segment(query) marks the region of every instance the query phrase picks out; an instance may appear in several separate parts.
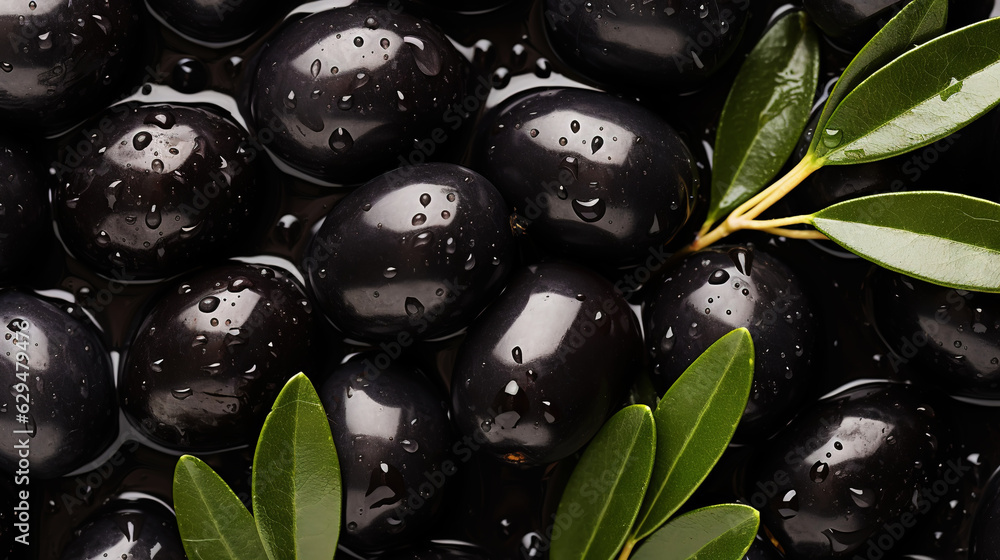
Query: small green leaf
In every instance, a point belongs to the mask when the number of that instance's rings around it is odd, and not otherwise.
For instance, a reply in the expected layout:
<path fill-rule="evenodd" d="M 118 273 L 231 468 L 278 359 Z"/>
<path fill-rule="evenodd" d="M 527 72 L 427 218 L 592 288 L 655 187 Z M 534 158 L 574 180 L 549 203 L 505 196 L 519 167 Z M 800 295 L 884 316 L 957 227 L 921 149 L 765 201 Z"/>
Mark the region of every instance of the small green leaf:
<path fill-rule="evenodd" d="M 574 469 L 558 506 L 557 519 L 569 519 L 569 523 L 552 536 L 550 560 L 610 560 L 617 556 L 639 511 L 639 505 L 647 488 L 653 464 L 656 441 L 653 417 L 650 408 L 644 405 L 634 405 L 622 409 L 605 424 L 586 449 L 580 461 Z"/>
<path fill-rule="evenodd" d="M 339 464 L 328 420 L 317 393 L 307 377 L 300 373 L 288 381 L 276 400 L 262 430 L 253 460 L 253 501 L 254 517 L 269 558 L 273 560 L 330 560 L 335 555 L 341 520 L 341 484 Z"/>
<path fill-rule="evenodd" d="M 193 456 L 185 455 L 177 461 L 173 481 L 173 500 L 179 529 L 187 557 L 192 560 L 262 560 L 266 555 L 251 514 L 223 480 L 205 463 Z"/>
<path fill-rule="evenodd" d="M 643 503 L 634 540 L 638 540 L 652 533 L 676 512 L 704 480 L 727 447 L 746 407 L 753 376 L 754 346 L 747 329 L 737 329 L 718 340 L 693 363 L 670 388 L 658 405 L 654 414 L 657 432 L 656 459 L 648 493 Z"/>
<path fill-rule="evenodd" d="M 914 0 L 908 4 L 878 32 L 855 57 L 839 78 L 826 103 L 817 125 L 816 129 L 822 131 L 840 102 L 859 84 L 873 73 L 912 48 L 937 36 L 945 30 L 948 16 L 948 0 Z M 815 134 L 809 151 L 814 151 L 818 142 L 823 138 L 823 134 Z"/>
<path fill-rule="evenodd" d="M 870 196 L 843 202 L 822 210 L 811 216 L 811 224 L 831 239 L 851 251 L 886 268 L 933 283 L 964 290 L 1000 293 L 1000 204 L 963 195 L 940 192 L 905 192 Z"/>
<path fill-rule="evenodd" d="M 742 560 L 752 545 L 759 525 L 759 513 L 753 508 L 737 504 L 727 504 L 708 507 L 693 511 L 673 520 L 643 543 L 632 557 L 633 560 L 686 560 L 690 559 L 713 560 Z"/>
<path fill-rule="evenodd" d="M 960 129 L 1000 103 L 1000 50 L 997 39 L 1000 35 L 1000 18 L 995 18 L 946 34 L 906 53 L 873 74 L 850 93 L 835 110 L 824 128 L 815 132 L 822 140 L 816 143 L 814 155 L 829 164 L 840 165 L 877 161 L 930 144 Z"/>
<path fill-rule="evenodd" d="M 793 151 L 799 138 L 807 123 L 817 86 L 819 66 L 819 48 L 816 34 L 803 12 L 794 12 L 783 17 L 775 23 L 751 52 L 736 78 L 725 105 L 718 128 L 713 161 L 712 200 L 707 221 L 713 223 L 759 192 L 777 173 Z"/>

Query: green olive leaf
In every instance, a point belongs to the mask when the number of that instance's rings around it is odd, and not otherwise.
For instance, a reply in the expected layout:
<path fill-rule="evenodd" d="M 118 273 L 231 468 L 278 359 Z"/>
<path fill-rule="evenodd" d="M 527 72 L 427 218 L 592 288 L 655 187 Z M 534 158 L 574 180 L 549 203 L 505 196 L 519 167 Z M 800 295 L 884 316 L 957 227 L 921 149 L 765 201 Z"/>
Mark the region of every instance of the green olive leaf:
<path fill-rule="evenodd" d="M 759 526 L 759 513 L 753 508 L 737 504 L 725 504 L 699 509 L 676 518 L 654 534 L 638 548 L 632 560 L 742 560 L 753 543 Z"/>
<path fill-rule="evenodd" d="M 185 455 L 177 461 L 173 479 L 173 500 L 179 530 L 187 557 L 192 560 L 261 560 L 267 557 L 256 527 L 250 513 L 225 482 L 205 463 L 193 456 Z"/>
<path fill-rule="evenodd" d="M 840 165 L 877 161 L 925 146 L 941 139 L 970 123 L 1000 103 L 1000 18 L 994 18 L 964 28 L 937 38 L 909 51 L 876 72 L 854 89 L 837 107 L 824 127 L 815 133 L 819 138 L 813 155 L 825 164 Z"/>
<path fill-rule="evenodd" d="M 948 0 L 914 0 L 908 4 L 877 33 L 855 57 L 839 78 L 830 94 L 819 119 L 816 129 L 823 130 L 837 106 L 854 88 L 873 73 L 918 44 L 923 43 L 941 34 L 946 27 L 948 15 Z M 814 151 L 817 143 L 822 139 L 822 134 L 815 134 L 809 151 Z"/>
<path fill-rule="evenodd" d="M 276 400 L 266 420 L 257 445 L 253 461 L 253 512 L 261 538 L 271 560 L 330 560 L 335 555 L 341 521 L 341 484 L 339 464 L 328 420 L 316 391 L 307 377 L 300 373 L 288 381 Z"/>
<path fill-rule="evenodd" d="M 707 223 L 713 223 L 762 190 L 777 173 L 793 151 L 807 123 L 817 87 L 819 68 L 819 47 L 816 33 L 803 12 L 793 12 L 781 18 L 771 27 L 752 51 L 738 73 L 725 104 L 717 132 L 713 162 L 712 194 Z"/>
<path fill-rule="evenodd" d="M 656 458 L 648 492 L 642 506 L 632 541 L 637 541 L 651 534 L 676 512 L 704 480 L 727 447 L 747 405 L 754 369 L 754 346 L 749 332 L 741 327 L 722 337 L 705 351 L 680 377 L 669 389 L 659 403 L 654 414 L 657 433 Z"/>
<path fill-rule="evenodd" d="M 656 440 L 653 416 L 650 408 L 644 405 L 632 405 L 621 410 L 606 423 L 588 446 L 572 473 L 558 505 L 557 519 L 570 519 L 569 523 L 552 536 L 550 560 L 612 560 L 617 556 L 639 511 L 639 506 L 647 488 L 654 461 Z"/>
<path fill-rule="evenodd" d="M 832 240 L 849 250 L 888 269 L 944 286 L 965 290 L 1000 293 L 1000 204 L 959 194 L 917 191 L 869 196 L 840 203 L 813 214 L 810 218 L 811 224 Z"/>

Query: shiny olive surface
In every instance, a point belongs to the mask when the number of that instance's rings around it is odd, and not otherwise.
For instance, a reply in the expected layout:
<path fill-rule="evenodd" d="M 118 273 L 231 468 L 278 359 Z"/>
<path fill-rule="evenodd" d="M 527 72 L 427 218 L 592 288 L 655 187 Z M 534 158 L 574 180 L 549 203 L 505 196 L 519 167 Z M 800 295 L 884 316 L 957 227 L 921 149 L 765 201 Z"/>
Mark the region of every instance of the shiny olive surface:
<path fill-rule="evenodd" d="M 360 4 L 316 13 L 289 23 L 265 46 L 254 74 L 250 100 L 256 131 L 270 130 L 275 139 L 267 148 L 289 165 L 317 179 L 338 183 L 357 183 L 371 178 L 402 163 L 418 163 L 439 148 L 466 116 L 451 107 L 464 99 L 471 71 L 467 62 L 441 32 L 429 22 L 401 12 L 393 14 L 380 5 Z"/>
<path fill-rule="evenodd" d="M 927 514 L 939 500 L 937 486 L 954 484 L 969 467 L 944 465 L 942 446 L 947 445 L 943 422 L 930 402 L 913 386 L 870 383 L 852 388 L 819 402 L 807 410 L 775 438 L 759 448 L 744 481 L 749 504 L 760 510 L 762 530 L 771 535 L 789 559 L 824 558 L 849 558 L 867 554 L 870 546 L 885 548 L 884 541 L 895 543 L 912 531 L 921 515 Z"/>
<path fill-rule="evenodd" d="M 55 165 L 58 182 L 54 190 L 54 213 L 60 236 L 72 254 L 101 273 L 125 280 L 164 278 L 227 254 L 246 232 L 258 195 L 257 172 L 242 147 L 247 140 L 246 132 L 235 123 L 206 108 L 190 106 L 125 104 L 113 106 L 81 129 L 86 139 L 74 144 L 81 136 L 74 133 L 60 151 L 60 162 Z"/>
<path fill-rule="evenodd" d="M 452 380 L 452 403 L 455 423 L 465 435 L 485 440 L 483 451 L 509 463 L 527 466 L 545 465 L 571 455 L 593 437 L 627 391 L 641 363 L 642 341 L 639 323 L 631 309 L 607 280 L 584 268 L 560 263 L 548 263 L 529 267 L 515 276 L 503 294 L 473 323 L 457 357 Z"/>
<path fill-rule="evenodd" d="M 131 422 L 144 434 L 158 444 L 183 451 L 216 450 L 251 443 L 282 386 L 292 376 L 304 369 L 309 360 L 314 325 L 311 305 L 300 285 L 288 272 L 276 267 L 228 262 L 200 272 L 168 287 L 141 323 L 126 353 L 118 386 L 124 411 Z"/>
<path fill-rule="evenodd" d="M 911 0 L 803 0 L 803 5 L 813 22 L 829 37 L 840 46 L 856 51 L 860 49 L 893 17 Z"/>
<path fill-rule="evenodd" d="M 749 16 L 751 0 L 721 0 L 709 2 L 694 2 L 683 0 L 650 0 L 640 3 L 623 0 L 610 0 L 606 2 L 567 2 L 563 0 L 544 0 L 545 30 L 552 47 L 569 66 L 597 82 L 620 87 L 621 83 L 644 87 L 655 86 L 674 91 L 691 91 L 703 83 L 726 63 L 739 42 Z"/>
<path fill-rule="evenodd" d="M 0 341 L 0 379 L 5 390 L 0 393 L 0 470 L 10 476 L 25 465 L 20 463 L 19 450 L 28 449 L 29 478 L 54 478 L 71 472 L 93 459 L 113 442 L 118 432 L 114 382 L 111 360 L 92 325 L 70 314 L 49 302 L 30 294 L 12 290 L 0 291 L 0 323 L 3 335 Z M 28 434 L 14 433 L 23 430 Z"/>
<path fill-rule="evenodd" d="M 417 546 L 404 551 L 385 556 L 383 560 L 493 560 L 497 558 L 484 549 L 474 546 L 448 542 L 449 543 L 432 544 Z"/>
<path fill-rule="evenodd" d="M 86 118 L 114 97 L 136 58 L 139 32 L 137 4 L 131 0 L 99 0 L 49 1 L 1 0 L 0 6 L 0 63 L 0 123 L 35 126 L 34 134 L 58 130 Z"/>
<path fill-rule="evenodd" d="M 970 292 L 941 287 L 879 268 L 874 268 L 866 283 L 867 306 L 880 335 L 894 354 L 888 359 L 895 370 L 911 365 L 924 372 L 929 380 L 952 394 L 991 399 L 1000 399 L 1000 295 Z"/>
<path fill-rule="evenodd" d="M 437 338 L 465 327 L 502 289 L 515 264 L 514 243 L 505 202 L 491 184 L 477 173 L 452 164 L 423 164 L 388 172 L 354 191 L 333 208 L 311 242 L 302 265 L 316 299 L 335 325 L 352 337 L 362 340 L 396 339 L 403 336 L 413 339 Z"/>
<path fill-rule="evenodd" d="M 227 43 L 247 37 L 263 27 L 271 24 L 278 16 L 283 3 L 271 2 L 264 0 L 149 0 L 148 5 L 152 12 L 175 30 L 194 40 L 210 43 Z"/>
<path fill-rule="evenodd" d="M 989 487 L 983 501 L 979 506 L 973 531 L 970 539 L 969 554 L 970 560 L 1000 560 L 1000 478 L 995 478 Z"/>
<path fill-rule="evenodd" d="M 500 190 L 509 205 L 529 223 L 527 230 L 532 237 L 565 255 L 612 264 L 634 263 L 646 256 L 650 248 L 667 243 L 688 220 L 698 184 L 698 174 L 694 158 L 674 129 L 659 117 L 639 105 L 599 92 L 570 88 L 535 89 L 510 98 L 483 123 L 476 152 L 482 163 L 476 167 Z"/>
<path fill-rule="evenodd" d="M 186 558 L 175 516 L 165 505 L 146 498 L 131 500 L 118 500 L 111 502 L 103 512 L 77 529 L 77 536 L 62 553 L 59 560 L 101 560 L 105 559 L 138 560 L 181 560 Z"/>
<path fill-rule="evenodd" d="M 792 271 L 775 258 L 754 247 L 718 247 L 686 257 L 659 285 L 653 285 L 643 313 L 647 347 L 654 364 L 652 381 L 661 396 L 708 347 L 730 331 L 743 327 L 749 330 L 755 346 L 755 370 L 751 394 L 741 422 L 739 436 L 768 435 L 787 421 L 801 401 L 812 367 L 816 344 L 818 322 L 799 281 Z"/>
<path fill-rule="evenodd" d="M 357 551 L 378 551 L 414 542 L 423 537 L 439 513 L 448 483 L 460 466 L 460 459 L 451 452 L 455 440 L 449 419 L 445 395 L 416 369 L 398 362 L 382 364 L 380 355 L 362 355 L 343 365 L 332 364 L 317 383 L 318 391 L 329 420 L 340 463 L 344 497 L 344 529 L 341 534 L 345 545 Z"/>
<path fill-rule="evenodd" d="M 27 149 L 5 138 L 0 138 L 0 277 L 10 278 L 25 270 L 23 266 L 32 262 L 30 258 L 40 247 L 39 239 L 47 234 L 49 223 L 49 213 L 41 167 Z"/>

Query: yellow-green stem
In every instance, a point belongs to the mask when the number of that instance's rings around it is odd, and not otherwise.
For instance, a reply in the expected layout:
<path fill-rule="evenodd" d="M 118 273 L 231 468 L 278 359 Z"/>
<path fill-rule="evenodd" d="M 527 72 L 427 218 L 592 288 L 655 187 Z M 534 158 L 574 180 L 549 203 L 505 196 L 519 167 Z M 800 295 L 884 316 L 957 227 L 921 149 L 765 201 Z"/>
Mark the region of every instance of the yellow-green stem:
<path fill-rule="evenodd" d="M 815 230 L 796 230 L 780 228 L 769 228 L 760 230 L 773 235 L 796 239 L 828 240 L 829 238 L 820 232 Z"/>
<path fill-rule="evenodd" d="M 816 159 L 811 156 L 808 156 L 802 160 L 787 174 L 760 194 L 765 194 L 764 198 L 757 203 L 750 209 L 737 217 L 741 218 L 754 219 L 789 193 L 811 174 L 822 167 L 825 161 Z"/>
<path fill-rule="evenodd" d="M 804 215 L 785 218 L 769 220 L 753 220 L 741 218 L 734 221 L 742 229 L 746 229 L 765 230 L 773 228 L 781 228 L 792 225 L 809 224 L 811 216 Z"/>
<path fill-rule="evenodd" d="M 626 541 L 624 547 L 620 556 L 619 555 L 619 560 L 627 560 L 629 557 L 634 547 L 637 542 L 632 535 Z"/>

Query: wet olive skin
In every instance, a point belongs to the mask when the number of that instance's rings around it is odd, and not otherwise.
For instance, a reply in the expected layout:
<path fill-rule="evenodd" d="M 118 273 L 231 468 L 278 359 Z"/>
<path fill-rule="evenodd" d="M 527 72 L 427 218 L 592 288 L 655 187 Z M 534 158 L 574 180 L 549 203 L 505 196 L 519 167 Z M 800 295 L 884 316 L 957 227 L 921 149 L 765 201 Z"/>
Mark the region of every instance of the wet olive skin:
<path fill-rule="evenodd" d="M 483 125 L 476 151 L 482 163 L 477 168 L 496 185 L 511 207 L 528 222 L 527 231 L 537 240 L 566 255 L 613 264 L 630 264 L 645 258 L 650 248 L 668 242 L 689 218 L 698 182 L 696 163 L 688 148 L 670 125 L 641 106 L 598 92 L 569 88 L 535 89 L 506 100 Z"/>
<path fill-rule="evenodd" d="M 388 172 L 354 191 L 334 207 L 314 237 L 302 265 L 315 298 L 336 326 L 352 337 L 362 340 L 393 340 L 404 334 L 416 339 L 432 339 L 463 329 L 501 291 L 515 264 L 515 250 L 506 205 L 497 190 L 478 173 L 452 164 L 423 164 Z"/>
<path fill-rule="evenodd" d="M 138 50 L 138 10 L 132 0 L 78 0 L 67 2 L 4 0 L 0 5 L 0 35 L 6 39 L 0 43 L 0 122 L 21 125 L 35 125 L 46 131 L 57 131 L 87 117 L 113 98 L 130 71 Z"/>
<path fill-rule="evenodd" d="M 342 184 L 362 182 L 401 164 L 424 162 L 427 152 L 436 152 L 465 118 L 450 107 L 464 99 L 469 84 L 470 66 L 441 32 L 427 22 L 404 13 L 392 14 L 382 6 L 363 4 L 317 13 L 289 23 L 265 46 L 255 71 L 250 99 L 253 119 L 258 132 L 269 128 L 275 139 L 268 147 L 281 160 L 316 179 Z"/>
<path fill-rule="evenodd" d="M 125 355 L 118 387 L 125 415 L 142 433 L 160 445 L 183 451 L 204 451 L 225 449 L 252 442 L 280 389 L 289 378 L 303 370 L 309 362 L 314 324 L 312 307 L 301 286 L 288 272 L 276 267 L 226 262 L 169 285 L 139 326 Z"/>
<path fill-rule="evenodd" d="M 970 540 L 970 560 L 1000 560 L 1000 478 L 996 478 L 987 489 L 987 493 L 976 514 L 976 520 Z"/>
<path fill-rule="evenodd" d="M 413 542 L 423 537 L 439 513 L 450 481 L 460 467 L 461 457 L 453 454 L 452 447 L 455 440 L 448 417 L 445 395 L 427 380 L 420 371 L 396 361 L 383 368 L 376 365 L 372 356 L 363 355 L 341 366 L 329 366 L 317 383 L 318 393 L 328 416 L 339 458 L 344 497 L 344 528 L 341 533 L 344 544 L 353 550 L 364 552 L 383 550 Z"/>
<path fill-rule="evenodd" d="M 514 277 L 503 294 L 473 323 L 458 355 L 452 379 L 452 408 L 456 425 L 463 434 L 484 441 L 482 451 L 508 463 L 525 466 L 545 465 L 571 455 L 592 438 L 626 393 L 640 365 L 642 348 L 638 320 L 609 282 L 586 269 L 567 264 L 547 263 L 526 268 Z"/>
<path fill-rule="evenodd" d="M 909 533 L 919 516 L 928 513 L 938 497 L 925 494 L 939 477 L 962 476 L 961 468 L 950 475 L 938 467 L 945 454 L 938 447 L 947 445 L 947 432 L 933 405 L 912 385 L 870 384 L 851 388 L 811 406 L 775 438 L 761 447 L 751 462 L 744 482 L 749 503 L 761 512 L 761 529 L 775 538 L 789 558 L 852 558 L 857 554 L 864 555 L 872 542 L 887 534 L 886 525 L 907 523 L 901 530 Z"/>
<path fill-rule="evenodd" d="M 568 2 L 557 0 L 546 0 L 544 4 L 545 30 L 550 43 L 559 56 L 571 67 L 597 82 L 618 87 L 623 83 L 633 86 L 665 88 L 672 91 L 692 91 L 702 84 L 726 63 L 737 47 L 748 19 L 751 2 L 747 0 L 725 0 L 701 3 L 676 0 L 653 0 L 641 3 L 618 0 L 606 2 Z"/>
<path fill-rule="evenodd" d="M 227 43 L 247 37 L 279 16 L 280 4 L 263 0 L 150 0 L 149 5 L 150 9 L 170 26 L 181 33 L 193 39 L 209 43 Z"/>
<path fill-rule="evenodd" d="M 257 170 L 241 147 L 247 140 L 246 132 L 233 122 L 205 108 L 174 105 L 116 105 L 83 127 L 83 131 L 96 131 L 96 140 L 63 146 L 56 169 L 58 182 L 54 189 L 54 214 L 61 238 L 72 254 L 100 273 L 128 281 L 169 277 L 224 255 L 245 236 L 258 199 Z M 75 133 L 69 137 L 74 141 L 81 137 Z M 86 151 L 81 159 L 72 155 Z"/>
<path fill-rule="evenodd" d="M 88 560 L 102 558 L 137 560 L 180 560 L 186 558 L 176 519 L 166 507 L 149 499 L 115 501 L 101 514 L 90 520 L 77 530 L 81 533 L 65 548 L 59 560 Z"/>
<path fill-rule="evenodd" d="M 385 556 L 385 560 L 493 560 L 497 557 L 484 550 L 471 545 L 465 546 L 449 543 L 447 544 L 432 544 L 419 546 L 400 552 Z"/>
<path fill-rule="evenodd" d="M 970 292 L 941 287 L 879 268 L 874 267 L 866 282 L 866 306 L 880 335 L 894 354 L 889 359 L 896 370 L 911 365 L 925 374 L 927 379 L 952 394 L 989 399 L 1000 399 L 1000 295 Z"/>
<path fill-rule="evenodd" d="M 911 0 L 804 0 L 803 5 L 810 17 L 821 30 L 836 43 L 842 47 L 856 51 L 861 49 L 879 30 Z"/>
<path fill-rule="evenodd" d="M 0 470 L 11 475 L 18 469 L 18 439 L 29 437 L 13 431 L 35 428 L 35 436 L 30 438 L 30 478 L 48 479 L 64 475 L 86 464 L 110 445 L 118 433 L 114 383 L 111 360 L 92 326 L 73 317 L 51 303 L 29 294 L 11 290 L 0 291 L 0 322 L 2 326 L 0 379 L 6 389 L 0 396 Z M 25 404 L 27 398 L 29 421 L 26 425 L 17 421 L 18 406 Z M 27 381 L 16 376 L 27 372 Z M 24 392 L 15 388 L 25 382 Z"/>
<path fill-rule="evenodd" d="M 45 188 L 42 182 L 41 168 L 29 151 L 5 138 L 0 138 L 0 277 L 11 278 L 26 270 L 22 267 L 28 264 L 33 253 L 39 249 L 39 238 L 47 235 L 48 219 L 48 202 L 45 196 Z"/>
<path fill-rule="evenodd" d="M 758 249 L 742 247 L 718 247 L 691 255 L 667 274 L 667 278 L 652 288 L 643 311 L 647 347 L 654 366 L 652 381 L 661 396 L 693 362 L 712 344 L 732 330 L 743 327 L 749 330 L 755 346 L 755 371 L 750 397 L 739 427 L 739 439 L 770 434 L 790 417 L 801 402 L 812 367 L 816 346 L 818 321 L 797 277 L 782 262 Z"/>

